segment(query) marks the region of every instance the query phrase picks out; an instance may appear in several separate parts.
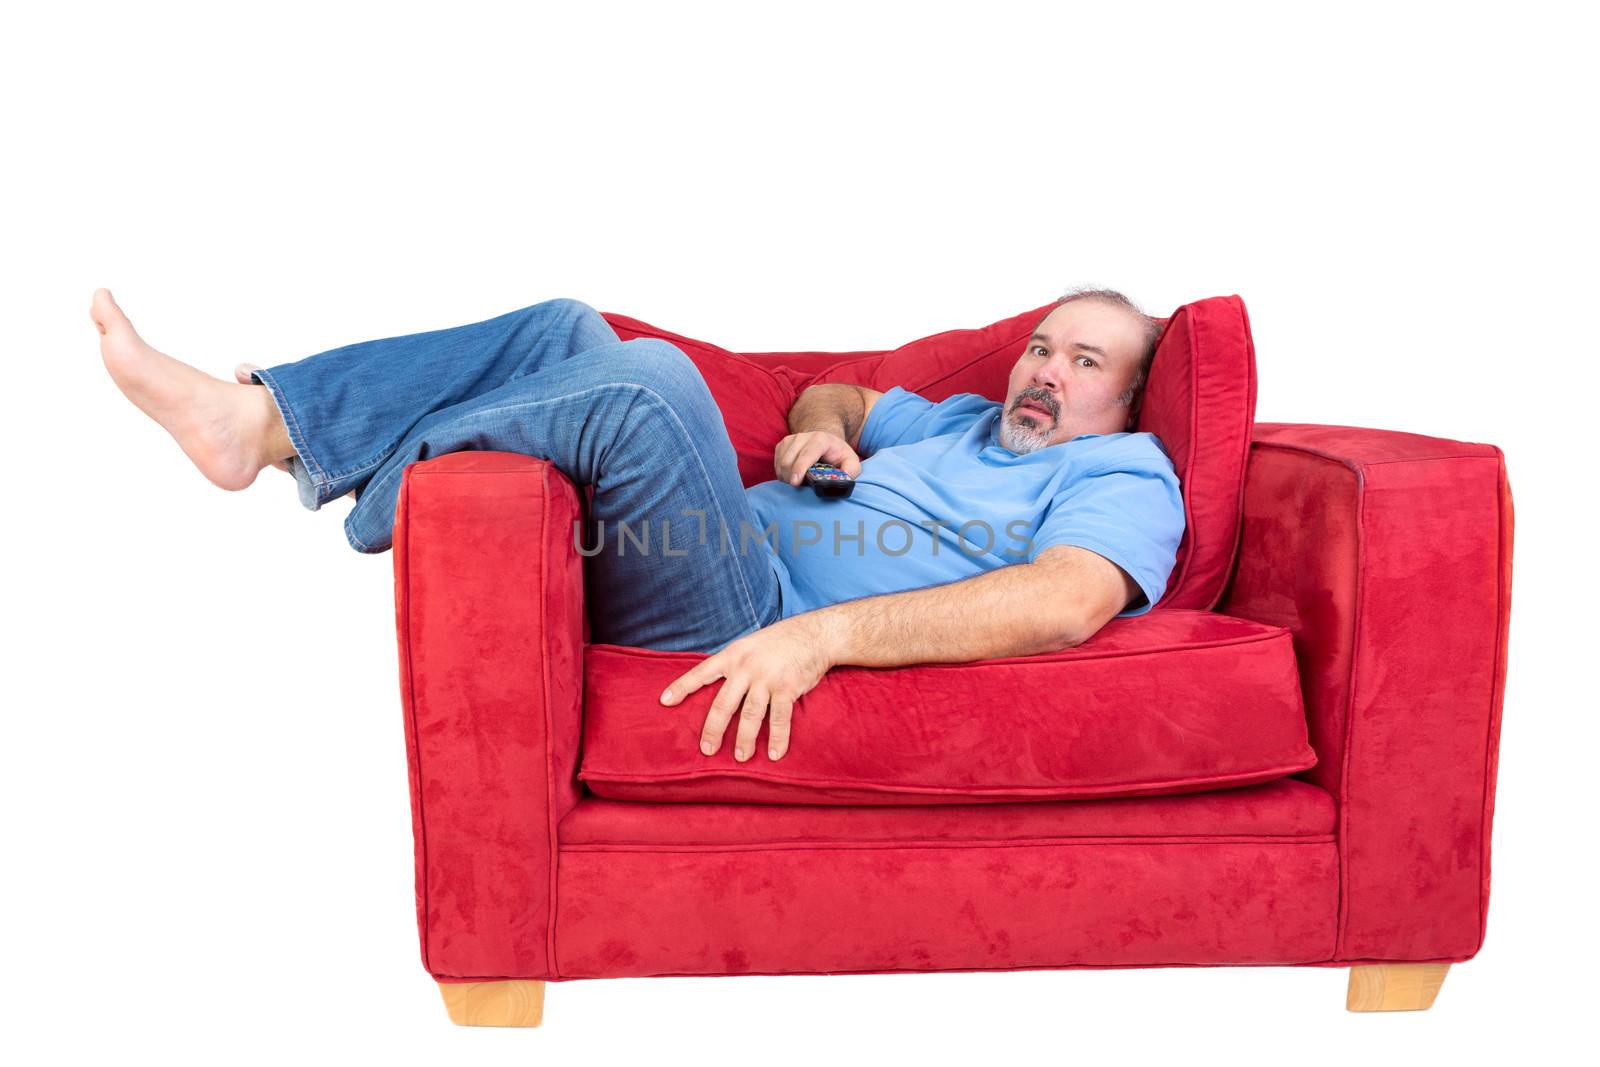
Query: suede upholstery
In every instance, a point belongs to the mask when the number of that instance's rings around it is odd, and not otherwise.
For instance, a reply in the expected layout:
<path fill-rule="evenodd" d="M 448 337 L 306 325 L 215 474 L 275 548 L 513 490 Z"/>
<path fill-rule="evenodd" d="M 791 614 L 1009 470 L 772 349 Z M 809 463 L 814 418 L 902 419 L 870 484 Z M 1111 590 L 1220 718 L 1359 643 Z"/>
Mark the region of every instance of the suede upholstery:
<path fill-rule="evenodd" d="M 1339 799 L 1341 868 L 1346 874 L 1339 920 L 1341 955 L 1404 958 L 1460 957 L 1475 954 L 1485 934 L 1489 885 L 1489 847 L 1509 623 L 1513 509 L 1502 456 L 1493 446 L 1349 427 L 1261 424 L 1248 477 L 1240 566 L 1221 610 L 1290 629 L 1295 635 L 1313 745 L 1320 763 L 1302 775 Z"/>
<path fill-rule="evenodd" d="M 1208 612 L 1158 609 L 1143 617 L 1113 620 L 1083 645 L 1048 655 L 883 670 L 843 667 L 832 670 L 794 709 L 800 733 L 782 761 L 734 761 L 731 741 L 709 759 L 697 747 L 700 730 L 718 688 L 709 685 L 670 709 L 660 706 L 657 695 L 703 656 L 596 644 L 586 654 L 582 780 L 596 796 L 635 800 L 887 804 L 1089 798 L 1189 792 L 1270 780 L 1311 766 L 1317 758 L 1309 745 L 1292 643 L 1288 631 Z M 755 742 L 758 754 L 766 748 L 765 724 Z"/>
<path fill-rule="evenodd" d="M 581 564 L 570 534 L 583 497 L 544 460 L 498 453 L 448 453 L 406 469 L 394 540 L 397 635 L 417 863 L 417 909 L 423 964 L 437 980 L 1241 964 L 1336 966 L 1373 962 L 1459 962 L 1478 952 L 1485 932 L 1491 828 L 1509 613 L 1512 507 L 1502 456 L 1491 446 L 1349 427 L 1258 425 L 1249 454 L 1235 569 L 1211 618 L 1202 602 L 1116 623 L 1076 650 L 1023 660 L 868 671 L 837 679 L 813 703 L 866 718 L 902 713 L 912 754 L 960 768 L 936 742 L 964 701 L 975 714 L 999 672 L 1052 685 L 1066 714 L 1038 732 L 1018 722 L 985 742 L 1007 755 L 1003 785 L 1061 786 L 1037 774 L 1076 766 L 1116 782 L 1111 752 L 1149 742 L 1125 773 L 1158 758 L 1243 757 L 1251 715 L 1288 698 L 1286 645 L 1293 642 L 1303 734 L 1316 764 L 1253 786 L 1217 781 L 1198 793 L 1091 799 L 944 795 L 886 804 L 817 793 L 801 781 L 755 802 L 603 799 L 577 773 L 592 757 L 620 767 L 663 751 L 606 756 L 627 738 L 589 724 L 620 709 L 675 745 L 694 712 L 662 709 L 653 725 L 624 696 L 634 669 L 667 654 L 586 644 Z M 711 384 L 723 407 L 890 353 L 738 354 L 707 350 L 696 358 L 739 368 Z M 1109 648 L 1134 649 L 1187 618 L 1194 631 L 1258 636 L 1196 653 L 1239 663 L 1164 675 L 1166 653 L 1127 654 L 1120 714 L 1147 722 L 1112 726 L 1112 694 L 1073 689 L 1109 663 Z M 857 754 L 854 769 L 889 785 L 911 781 L 888 745 Z M 1234 684 L 1266 650 L 1279 650 L 1251 698 Z M 825 752 L 821 711 L 786 759 Z M 1188 717 L 1210 699 L 1230 704 L 1237 719 Z M 888 738 L 895 725 L 835 722 L 839 727 Z M 753 451 L 766 428 L 752 424 L 743 440 Z M 1073 724 L 1099 732 L 1060 744 Z M 970 766 L 962 789 L 986 785 Z"/>
<path fill-rule="evenodd" d="M 572 483 L 544 460 L 497 452 L 460 452 L 410 465 L 404 472 L 393 543 L 401 688 L 413 808 L 417 904 L 424 965 L 446 974 L 459 966 L 464 947 L 476 967 L 496 974 L 543 972 L 553 968 L 555 827 L 583 795 L 576 774 L 581 715 L 582 571 L 571 530 L 580 508 Z"/>

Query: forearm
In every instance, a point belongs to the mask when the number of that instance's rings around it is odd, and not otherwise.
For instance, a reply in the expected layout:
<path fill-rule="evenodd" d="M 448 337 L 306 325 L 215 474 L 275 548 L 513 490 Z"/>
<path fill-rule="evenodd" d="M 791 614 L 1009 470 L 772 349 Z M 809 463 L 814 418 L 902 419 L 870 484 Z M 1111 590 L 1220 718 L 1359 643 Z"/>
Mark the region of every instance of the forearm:
<path fill-rule="evenodd" d="M 1042 574 L 1038 564 L 1018 563 L 953 583 L 847 601 L 795 616 L 814 628 L 833 665 L 891 667 L 930 662 L 967 662 L 978 659 L 1043 654 L 1081 643 L 1084 637 L 1068 598 L 1051 595 L 1052 580 Z"/>
<path fill-rule="evenodd" d="M 866 406 L 861 390 L 850 384 L 824 384 L 810 387 L 804 390 L 792 405 L 788 415 L 788 429 L 792 434 L 820 431 L 831 433 L 854 445 L 865 418 Z"/>

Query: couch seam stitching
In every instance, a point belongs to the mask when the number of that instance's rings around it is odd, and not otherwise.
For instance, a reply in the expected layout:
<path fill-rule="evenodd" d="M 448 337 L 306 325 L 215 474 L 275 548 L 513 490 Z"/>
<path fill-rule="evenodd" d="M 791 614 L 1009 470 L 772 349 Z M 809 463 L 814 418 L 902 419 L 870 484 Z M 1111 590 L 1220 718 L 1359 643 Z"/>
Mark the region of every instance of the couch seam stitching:
<path fill-rule="evenodd" d="M 1347 952 L 1349 920 L 1350 872 L 1349 842 L 1350 838 L 1350 779 L 1356 728 L 1356 710 L 1361 661 L 1361 641 L 1367 609 L 1367 577 L 1366 477 L 1364 468 L 1351 468 L 1356 478 L 1357 512 L 1355 613 L 1351 624 L 1350 641 L 1351 656 L 1347 679 L 1343 749 L 1341 756 L 1339 799 L 1339 832 L 1340 896 L 1335 958 L 1343 958 Z"/>
<path fill-rule="evenodd" d="M 1409 457 L 1381 460 L 1366 460 L 1360 461 L 1363 467 L 1373 467 L 1409 463 L 1418 463 L 1453 462 L 1465 460 L 1494 460 L 1498 457 L 1463 453 L 1440 456 Z"/>
<path fill-rule="evenodd" d="M 743 782 L 783 786 L 797 786 L 809 789 L 826 788 L 852 789 L 881 794 L 925 793 L 943 796 L 1058 796 L 1063 790 L 1058 786 L 953 787 L 937 785 L 864 783 L 857 780 L 783 777 L 742 769 L 701 771 L 634 773 L 601 770 L 596 772 L 583 768 L 578 776 L 585 782 L 601 781 L 622 784 L 663 784 L 671 782 L 700 782 L 721 777 Z M 1190 785 L 1235 782 L 1271 774 L 1281 777 L 1316 766 L 1313 762 L 1199 778 L 1163 779 L 1102 784 L 1090 787 L 1067 787 L 1079 792 L 1093 788 L 1086 798 L 1100 798 L 1106 790 L 1162 788 L 1177 784 Z M 1316 755 L 1307 743 L 1307 750 Z"/>
<path fill-rule="evenodd" d="M 1190 368 L 1189 389 L 1191 396 L 1189 423 L 1191 430 L 1198 425 L 1199 397 L 1199 323 L 1197 317 L 1184 308 L 1179 310 L 1189 315 L 1190 322 L 1189 339 L 1189 360 Z M 1181 592 L 1199 546 L 1199 539 L 1193 513 L 1195 509 L 1186 491 L 1184 497 L 1186 530 L 1190 535 L 1190 550 L 1184 558 L 1182 571 L 1169 581 L 1168 592 Z M 1191 448 L 1181 483 L 1186 489 L 1193 486 L 1192 474 L 1198 462 L 1198 442 Z"/>
<path fill-rule="evenodd" d="M 1502 705 L 1501 714 L 1503 725 L 1503 689 L 1500 677 L 1508 636 L 1509 618 L 1508 597 L 1505 500 L 1509 490 L 1509 477 L 1505 469 L 1502 453 L 1495 482 L 1497 510 L 1497 621 L 1495 643 L 1495 659 L 1490 686 L 1488 713 L 1486 719 L 1485 753 L 1482 777 L 1483 793 L 1480 808 L 1480 839 L 1477 888 L 1479 903 L 1478 941 L 1474 953 L 1480 950 L 1486 938 L 1487 898 L 1485 883 L 1491 832 L 1491 821 L 1489 809 L 1491 784 L 1490 764 L 1496 748 L 1495 716 L 1497 697 Z M 1505 492 L 1501 492 L 1503 480 Z"/>
<path fill-rule="evenodd" d="M 1257 372 L 1253 340 L 1247 310 L 1242 299 L 1235 294 L 1232 298 L 1236 301 L 1247 352 L 1246 410 L 1243 418 L 1241 449 L 1237 457 L 1240 473 L 1232 514 L 1233 528 L 1232 546 L 1226 563 L 1221 571 L 1223 577 L 1208 604 L 1208 610 L 1215 610 L 1227 592 L 1242 549 L 1243 513 L 1250 455 L 1253 447 L 1254 416 L 1257 397 Z"/>
<path fill-rule="evenodd" d="M 1273 626 L 1273 632 L 1224 638 L 1201 644 L 1178 645 L 1174 644 L 1085 655 L 1075 655 L 1053 660 L 1018 660 L 1006 658 L 957 664 L 930 663 L 910 665 L 909 669 L 932 670 L 970 669 L 976 667 L 1016 667 L 1035 668 L 1043 666 L 1098 662 L 1104 660 L 1205 651 L 1274 641 L 1293 634 L 1285 627 Z M 639 660 L 657 660 L 667 656 L 697 655 L 667 650 L 650 650 L 606 643 L 592 643 L 588 648 L 599 650 L 599 654 L 627 656 Z M 901 670 L 909 668 L 880 668 L 860 667 L 860 670 Z M 1202 609 L 1162 609 L 1167 610 L 1193 610 L 1206 614 L 1213 614 Z M 639 654 L 642 652 L 661 652 L 660 656 Z"/>
<path fill-rule="evenodd" d="M 1317 457 L 1347 468 L 1353 471 L 1359 471 L 1367 468 L 1394 464 L 1448 462 L 1464 460 L 1496 460 L 1497 456 L 1465 453 L 1437 456 L 1407 457 L 1382 460 L 1361 460 L 1343 456 L 1310 446 L 1256 439 L 1252 443 L 1253 448 L 1272 449 Z M 1311 426 L 1320 424 L 1278 424 Z M 1383 433 L 1392 431 L 1368 431 Z M 1351 427 L 1360 430 L 1366 428 Z"/>
<path fill-rule="evenodd" d="M 1316 835 L 1195 835 L 1171 837 L 1142 837 L 1135 835 L 1100 837 L 1021 839 L 978 839 L 955 842 L 810 842 L 692 843 L 669 845 L 656 843 L 604 842 L 578 842 L 561 845 L 562 850 L 569 852 L 658 854 L 680 854 L 740 852 L 867 851 L 962 850 L 977 848 L 1174 845 L 1183 846 L 1226 844 L 1275 845 L 1325 845 L 1337 842 L 1335 835 L 1329 832 Z"/>
<path fill-rule="evenodd" d="M 547 841 L 549 852 L 547 863 L 548 894 L 546 947 L 548 971 L 557 975 L 555 942 L 558 901 L 558 881 L 559 845 L 556 832 L 553 746 L 554 736 L 550 697 L 550 681 L 551 659 L 548 640 L 540 641 L 542 702 L 544 721 L 544 740 Z M 548 609 L 545 599 L 549 594 L 548 572 L 549 562 L 549 526 L 551 499 L 549 488 L 550 465 L 546 462 L 539 471 L 540 521 L 539 544 L 540 563 L 538 595 L 535 601 L 542 612 Z"/>
<path fill-rule="evenodd" d="M 418 829 L 421 835 L 422 871 L 422 920 L 424 964 L 431 972 L 431 910 L 429 898 L 431 859 L 426 828 L 425 777 L 422 769 L 423 753 L 416 712 L 417 692 L 414 683 L 414 657 L 412 645 L 412 616 L 415 606 L 411 594 L 411 507 L 408 499 L 404 517 L 404 546 L 402 554 L 406 610 L 405 615 L 406 631 L 405 635 L 407 686 L 410 697 L 410 714 L 413 744 L 416 755 L 417 788 L 416 792 Z M 402 480 L 402 493 L 406 486 L 406 480 Z"/>
<path fill-rule="evenodd" d="M 871 974 L 991 973 L 1020 971 L 1123 970 L 1165 968 L 1215 969 L 1258 967 L 1344 967 L 1369 964 L 1456 963 L 1465 962 L 1472 957 L 1458 955 L 1423 959 L 1386 959 L 1368 958 L 1350 961 L 1321 958 L 1292 961 L 1248 962 L 1150 962 L 1107 964 L 1024 964 L 1002 967 L 885 968 L 817 971 L 680 972 L 650 972 L 636 977 L 663 978 L 784 977 Z M 459 976 L 435 974 L 435 978 L 464 983 L 516 980 L 527 980 L 525 976 Z M 592 975 L 576 975 L 564 981 L 608 981 L 610 976 Z"/>

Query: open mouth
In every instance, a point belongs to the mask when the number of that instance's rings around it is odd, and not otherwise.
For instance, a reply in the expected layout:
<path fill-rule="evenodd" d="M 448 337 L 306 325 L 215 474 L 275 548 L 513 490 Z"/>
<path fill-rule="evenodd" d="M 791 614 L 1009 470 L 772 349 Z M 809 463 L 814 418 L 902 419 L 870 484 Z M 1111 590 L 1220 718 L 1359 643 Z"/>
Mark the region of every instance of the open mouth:
<path fill-rule="evenodd" d="M 1044 405 L 1031 401 L 1025 401 L 1019 404 L 1017 410 L 1019 414 L 1033 415 L 1045 419 L 1053 419 L 1053 413 Z"/>

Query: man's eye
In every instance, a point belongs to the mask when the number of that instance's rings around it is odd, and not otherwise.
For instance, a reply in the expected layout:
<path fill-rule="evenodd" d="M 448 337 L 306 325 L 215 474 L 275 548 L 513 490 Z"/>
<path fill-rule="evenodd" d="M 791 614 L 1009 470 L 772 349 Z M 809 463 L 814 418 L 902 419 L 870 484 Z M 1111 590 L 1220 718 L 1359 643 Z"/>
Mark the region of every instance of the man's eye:
<path fill-rule="evenodd" d="M 1040 353 L 1046 351 L 1043 346 L 1034 345 L 1032 351 L 1036 353 Z"/>
<path fill-rule="evenodd" d="M 1082 364 L 1090 367 L 1094 367 L 1098 365 L 1089 357 L 1085 356 L 1080 356 L 1079 359 Z"/>

